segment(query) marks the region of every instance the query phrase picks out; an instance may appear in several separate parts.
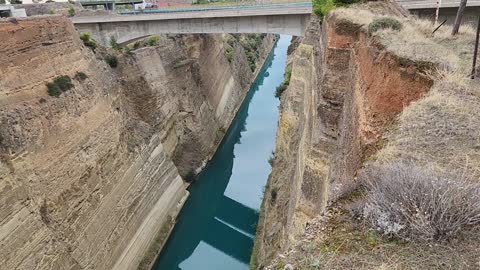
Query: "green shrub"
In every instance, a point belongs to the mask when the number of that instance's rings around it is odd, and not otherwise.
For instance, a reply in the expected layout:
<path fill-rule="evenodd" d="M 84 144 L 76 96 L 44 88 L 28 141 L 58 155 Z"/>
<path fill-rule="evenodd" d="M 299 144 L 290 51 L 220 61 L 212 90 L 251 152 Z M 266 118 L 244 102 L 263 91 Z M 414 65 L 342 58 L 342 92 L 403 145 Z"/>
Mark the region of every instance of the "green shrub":
<path fill-rule="evenodd" d="M 66 75 L 61 76 L 57 77 L 56 77 L 53 82 L 55 84 L 64 92 L 68 90 L 74 86 L 71 81 L 70 77 Z"/>
<path fill-rule="evenodd" d="M 322 18 L 330 11 L 337 7 L 334 0 L 313 0 L 313 11 L 318 17 Z"/>
<path fill-rule="evenodd" d="M 236 40 L 234 36 L 230 34 L 228 34 L 224 36 L 224 40 L 230 47 L 234 47 L 235 42 Z"/>
<path fill-rule="evenodd" d="M 224 53 L 226 58 L 229 63 L 232 63 L 233 59 L 233 48 L 231 47 L 226 47 Z"/>
<path fill-rule="evenodd" d="M 48 95 L 52 96 L 59 97 L 62 92 L 58 86 L 54 83 L 47 83 L 47 89 Z"/>
<path fill-rule="evenodd" d="M 6 1 L 4 0 L 0 0 L 0 4 L 6 4 Z"/>
<path fill-rule="evenodd" d="M 51 83 L 47 83 L 47 91 L 50 96 L 52 96 L 59 97 L 62 92 L 65 92 L 70 89 L 74 86 L 71 81 L 70 77 L 66 75 L 61 76 L 57 77 Z"/>
<path fill-rule="evenodd" d="M 139 48 L 140 48 L 141 44 L 139 41 L 135 42 L 133 45 L 133 49 L 135 50 Z"/>
<path fill-rule="evenodd" d="M 111 36 L 110 41 L 110 45 L 112 49 L 119 51 L 121 50 L 121 48 L 117 41 L 117 39 L 113 36 Z"/>
<path fill-rule="evenodd" d="M 114 55 L 108 55 L 105 57 L 105 61 L 109 64 L 110 67 L 114 68 L 118 66 L 118 58 Z"/>
<path fill-rule="evenodd" d="M 283 93 L 287 88 L 290 82 L 291 77 L 292 73 L 292 67 L 290 66 L 288 66 L 285 72 L 284 76 L 284 80 L 281 85 L 276 88 L 275 97 L 280 98 Z"/>
<path fill-rule="evenodd" d="M 375 18 L 368 26 L 368 32 L 370 35 L 382 29 L 386 29 L 401 30 L 403 26 L 402 25 L 397 19 L 389 17 L 383 17 L 379 18 Z"/>
<path fill-rule="evenodd" d="M 74 77 L 75 79 L 79 81 L 83 81 L 87 78 L 89 77 L 83 72 L 76 72 L 75 76 Z"/>
<path fill-rule="evenodd" d="M 263 41 L 265 35 L 259 34 L 247 34 L 242 40 L 240 37 L 231 35 L 231 37 L 226 37 L 226 41 L 229 45 L 233 47 L 234 41 L 237 40 L 241 43 L 240 44 L 244 49 L 247 57 L 247 61 L 250 68 L 254 72 L 257 67 L 256 61 L 259 56 L 259 49 Z"/>
<path fill-rule="evenodd" d="M 10 0 L 10 4 L 22 4 L 23 2 L 24 1 L 18 0 Z"/>
<path fill-rule="evenodd" d="M 146 44 L 149 46 L 158 46 L 160 43 L 160 36 L 156 35 L 152 35 L 154 36 L 150 36 L 146 41 Z"/>
<path fill-rule="evenodd" d="M 125 46 L 124 49 L 125 54 L 130 55 L 132 55 L 133 48 L 129 46 Z"/>
<path fill-rule="evenodd" d="M 284 79 L 283 84 L 288 86 L 289 85 L 292 73 L 292 68 L 293 67 L 289 66 L 286 71 L 284 75 Z"/>
<path fill-rule="evenodd" d="M 90 40 L 91 38 L 91 37 L 90 33 L 86 32 L 82 32 L 81 34 L 80 32 L 80 39 L 85 42 L 86 41 Z"/>
<path fill-rule="evenodd" d="M 68 11 L 68 13 L 69 17 L 73 17 L 75 14 L 75 9 L 72 7 L 70 7 Z"/>
<path fill-rule="evenodd" d="M 323 18 L 330 11 L 336 8 L 337 7 L 347 6 L 356 3 L 365 1 L 363 0 L 312 0 L 313 4 L 313 10 L 314 14 L 315 14 L 321 18 Z"/>
<path fill-rule="evenodd" d="M 80 39 L 83 41 L 84 45 L 90 48 L 94 51 L 96 49 L 97 45 L 97 44 L 93 39 L 90 34 L 91 33 L 85 32 L 84 32 L 80 34 Z"/>

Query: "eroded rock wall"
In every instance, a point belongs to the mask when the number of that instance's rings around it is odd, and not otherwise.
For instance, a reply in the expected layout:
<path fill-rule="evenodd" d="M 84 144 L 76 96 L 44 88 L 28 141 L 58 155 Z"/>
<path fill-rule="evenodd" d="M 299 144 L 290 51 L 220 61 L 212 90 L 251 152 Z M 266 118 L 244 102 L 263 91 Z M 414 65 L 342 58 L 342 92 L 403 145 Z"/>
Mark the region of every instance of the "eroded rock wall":
<path fill-rule="evenodd" d="M 128 70 L 123 71 L 127 79 L 127 96 L 136 102 L 139 114 L 145 122 L 152 126 L 161 127 L 161 133 L 162 141 L 182 176 L 186 176 L 192 170 L 199 170 L 215 151 L 216 147 L 225 133 L 248 90 L 251 83 L 274 43 L 276 37 L 272 35 L 266 35 L 259 49 L 256 72 L 252 72 L 245 56 L 245 50 L 238 41 L 233 44 L 233 58 L 230 62 L 225 59 L 225 47 L 229 46 L 221 35 L 197 35 L 181 36 L 170 35 L 161 37 L 160 46 L 143 48 L 135 51 L 133 57 L 126 59 L 129 63 Z"/>
<path fill-rule="evenodd" d="M 289 57 L 292 73 L 290 84 L 281 97 L 280 117 L 276 140 L 275 158 L 265 193 L 252 263 L 252 269 L 261 269 L 280 252 L 285 252 L 291 242 L 304 233 L 306 224 L 317 215 L 323 212 L 329 201 L 333 201 L 356 188 L 356 174 L 365 162 L 382 144 L 382 136 L 398 114 L 413 101 L 417 100 L 431 88 L 433 82 L 418 71 L 419 66 L 393 55 L 375 40 L 369 37 L 362 26 L 337 17 L 333 12 L 321 25 L 319 19 L 313 18 L 307 34 Z"/>
<path fill-rule="evenodd" d="M 197 169 L 211 156 L 243 99 L 254 74 L 245 63 L 246 57 L 241 46 L 234 45 L 238 53 L 230 64 L 224 56 L 223 36 L 162 36 L 159 46 L 139 49 L 128 55 L 119 56 L 119 67 L 111 68 L 103 59 L 105 54 L 114 52 L 99 48 L 94 52 L 82 44 L 73 26 L 66 17 L 48 17 L 0 21 L 0 269 L 135 269 L 162 226 L 173 218 L 186 195 L 186 185 L 179 173 Z M 46 84 L 62 74 L 72 78 L 73 87 L 57 97 L 48 96 Z M 274 36 L 264 38 L 263 50 L 269 50 L 274 42 Z M 86 73 L 87 79 L 79 78 L 78 72 Z M 264 63 L 260 56 L 257 64 Z"/>

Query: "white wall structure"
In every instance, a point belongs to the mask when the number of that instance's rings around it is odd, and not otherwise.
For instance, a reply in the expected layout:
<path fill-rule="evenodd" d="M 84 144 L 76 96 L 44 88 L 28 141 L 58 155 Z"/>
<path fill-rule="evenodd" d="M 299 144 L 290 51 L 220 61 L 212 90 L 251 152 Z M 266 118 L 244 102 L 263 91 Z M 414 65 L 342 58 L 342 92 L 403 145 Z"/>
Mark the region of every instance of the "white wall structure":
<path fill-rule="evenodd" d="M 27 17 L 25 9 L 21 8 L 22 9 L 15 9 L 15 7 L 11 5 L 0 5 L 0 13 L 2 14 L 2 18 L 3 16 L 10 17 Z"/>

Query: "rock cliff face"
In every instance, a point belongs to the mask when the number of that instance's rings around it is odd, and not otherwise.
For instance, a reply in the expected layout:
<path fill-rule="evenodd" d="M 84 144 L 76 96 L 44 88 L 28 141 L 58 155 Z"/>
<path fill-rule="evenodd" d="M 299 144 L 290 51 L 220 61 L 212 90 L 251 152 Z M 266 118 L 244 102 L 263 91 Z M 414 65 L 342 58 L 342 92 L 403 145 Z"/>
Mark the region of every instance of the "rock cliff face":
<path fill-rule="evenodd" d="M 418 71 L 419 67 L 413 62 L 406 61 L 394 55 L 374 39 L 370 38 L 365 31 L 360 30 L 362 24 L 354 24 L 333 13 L 322 23 L 316 18 L 312 18 L 311 24 L 303 41 L 293 43 L 289 63 L 292 69 L 291 83 L 281 97 L 281 111 L 276 139 L 276 148 L 272 171 L 266 189 L 252 263 L 252 269 L 261 269 L 269 264 L 278 253 L 285 252 L 293 241 L 303 234 L 308 223 L 324 211 L 328 203 L 334 201 L 353 190 L 357 185 L 355 180 L 358 172 L 366 160 L 380 148 L 382 143 L 382 136 L 402 110 L 412 102 L 418 99 L 432 87 L 432 80 Z"/>
<path fill-rule="evenodd" d="M 0 20 L 0 248 L 0 269 L 136 269 L 160 229 L 174 218 L 186 195 L 186 184 L 181 177 L 201 167 L 212 155 L 245 95 L 254 76 L 248 63 L 244 49 L 239 42 L 232 43 L 235 53 L 234 59 L 228 60 L 225 53 L 225 38 L 220 35 L 161 36 L 159 46 L 142 48 L 120 57 L 118 68 L 112 68 L 102 59 L 106 50 L 98 47 L 96 53 L 83 45 L 71 23 L 65 17 L 47 17 L 12 21 Z M 73 87 L 57 97 L 48 96 L 46 84 L 63 75 L 70 76 Z M 261 65 L 265 56 L 273 45 L 275 37 L 266 35 L 258 49 L 257 67 Z"/>

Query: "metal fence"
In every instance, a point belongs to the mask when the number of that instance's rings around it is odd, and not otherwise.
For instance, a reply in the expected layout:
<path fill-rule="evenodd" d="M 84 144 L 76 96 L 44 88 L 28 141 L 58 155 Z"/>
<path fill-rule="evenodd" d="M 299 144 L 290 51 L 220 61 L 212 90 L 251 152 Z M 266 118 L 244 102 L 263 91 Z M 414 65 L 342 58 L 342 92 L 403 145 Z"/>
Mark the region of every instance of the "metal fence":
<path fill-rule="evenodd" d="M 80 0 L 80 3 L 85 6 L 97 6 L 116 5 L 113 7 L 113 12 L 118 14 L 149 13 L 160 13 L 179 12 L 202 11 L 210 10 L 233 9 L 257 8 L 268 7 L 297 6 L 311 6 L 312 4 L 311 0 L 241 0 L 243 1 L 235 0 L 191 0 L 194 2 L 189 2 L 174 0 L 170 2 L 168 1 L 158 1 L 128 0 Z"/>

